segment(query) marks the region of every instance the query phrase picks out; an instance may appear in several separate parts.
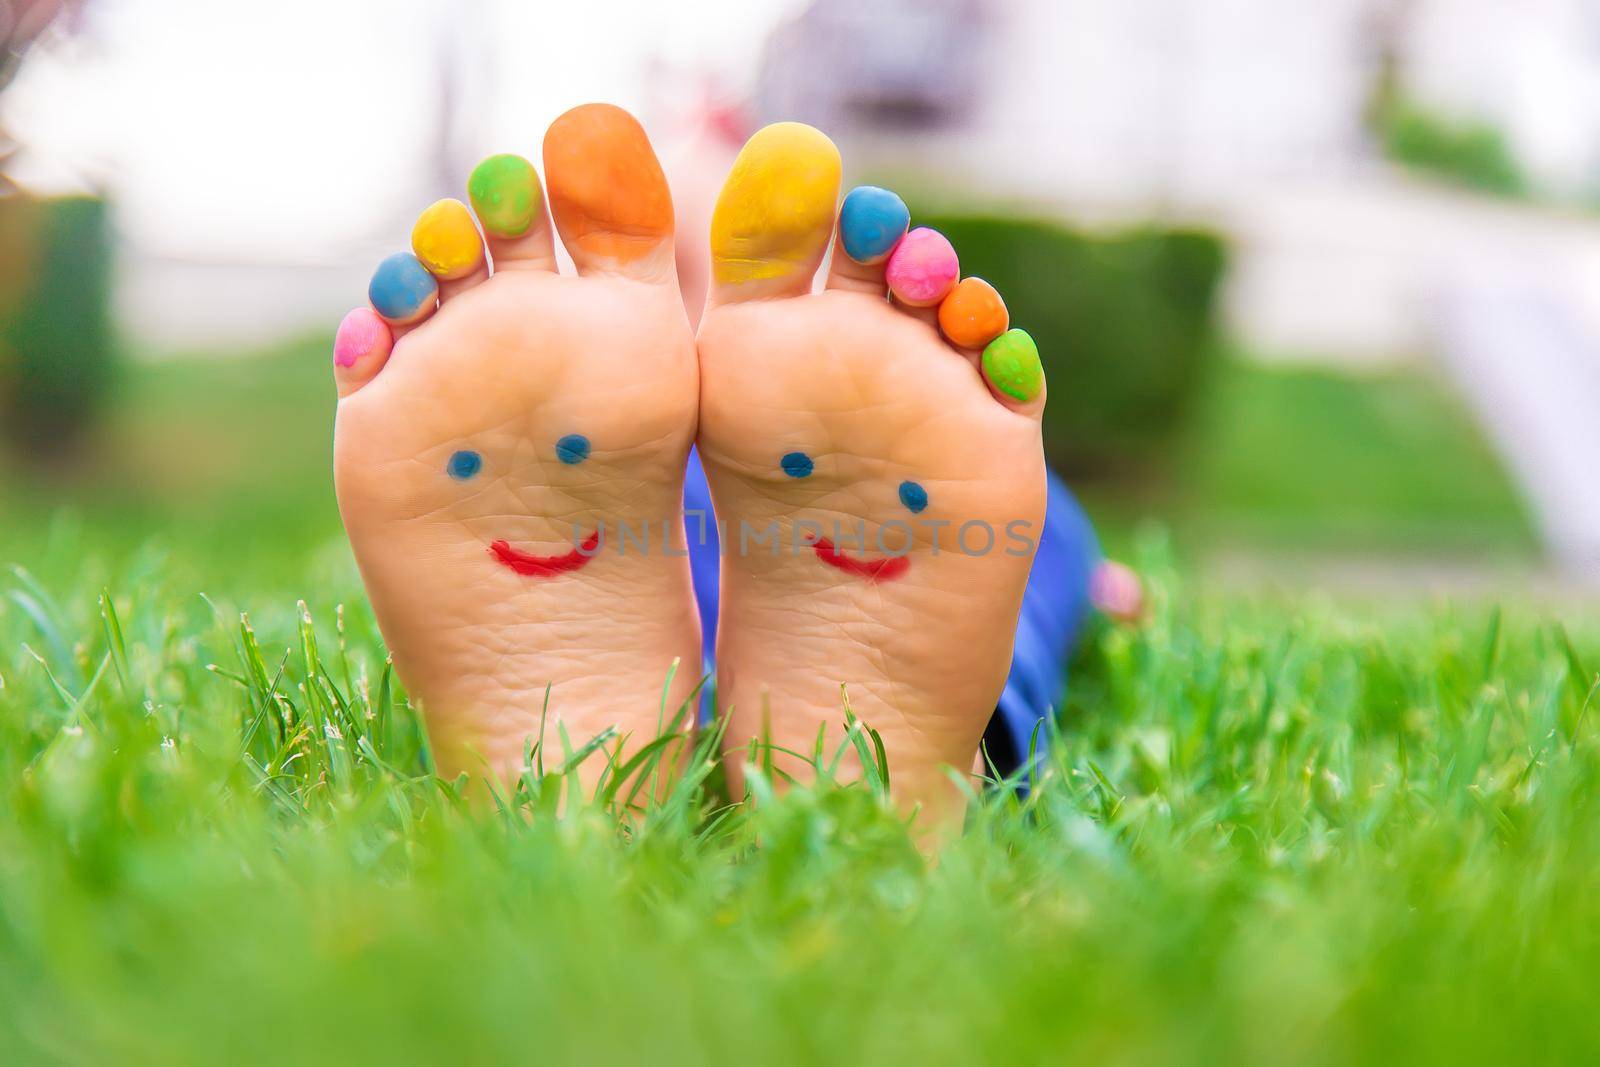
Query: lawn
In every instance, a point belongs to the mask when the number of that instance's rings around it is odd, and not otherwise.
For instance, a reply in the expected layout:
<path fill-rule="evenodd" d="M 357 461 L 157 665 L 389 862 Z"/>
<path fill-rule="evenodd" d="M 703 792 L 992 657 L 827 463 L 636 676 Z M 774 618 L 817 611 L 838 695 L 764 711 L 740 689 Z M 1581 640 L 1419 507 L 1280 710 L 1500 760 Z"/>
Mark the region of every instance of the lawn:
<path fill-rule="evenodd" d="M 1180 464 L 1181 498 L 1178 513 L 1186 533 L 1197 543 L 1241 542 L 1306 549 L 1526 556 L 1537 544 L 1529 519 L 1508 476 L 1462 403 L 1435 371 L 1399 368 L 1349 374 L 1314 366 L 1263 367 L 1236 358 L 1225 364 L 1205 397 Z"/>
<path fill-rule="evenodd" d="M 451 1062 L 1325 1063 L 1593 1061 L 1600 1044 L 1590 985 L 1600 965 L 1600 708 L 1594 708 L 1600 625 L 1542 617 L 1525 607 L 1393 606 L 1377 618 L 1317 597 L 1271 600 L 1195 592 L 1182 559 L 1147 550 L 1154 613 L 1145 628 L 1097 630 L 1081 654 L 1049 763 L 1025 799 L 997 791 L 975 802 L 967 835 L 930 864 L 870 785 L 831 786 L 729 805 L 708 762 L 664 803 L 647 811 L 558 801 L 570 783 L 556 751 L 498 806 L 470 807 L 430 773 L 419 725 L 396 687 L 327 498 L 325 367 L 307 351 L 211 367 L 177 362 L 134 374 L 103 465 L 67 491 L 14 482 L 0 546 L 27 569 L 5 577 L 0 637 L 0 1063 Z"/>

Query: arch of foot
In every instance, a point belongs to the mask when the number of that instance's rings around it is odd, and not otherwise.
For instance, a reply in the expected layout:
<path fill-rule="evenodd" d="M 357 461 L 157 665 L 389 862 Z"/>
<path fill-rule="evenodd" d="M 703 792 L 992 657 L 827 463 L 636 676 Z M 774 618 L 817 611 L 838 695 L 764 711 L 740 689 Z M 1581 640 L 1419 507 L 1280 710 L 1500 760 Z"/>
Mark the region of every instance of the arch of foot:
<path fill-rule="evenodd" d="M 960 276 L 959 258 L 950 242 L 939 232 L 925 227 L 909 229 L 910 214 L 902 199 L 891 191 L 871 186 L 860 186 L 846 196 L 839 213 L 840 246 L 851 259 L 860 264 L 884 263 L 885 282 L 898 303 L 912 308 L 936 308 L 941 332 L 958 348 L 981 351 L 980 368 L 995 390 L 1024 405 L 1037 399 L 1044 386 L 1042 364 L 1035 344 L 1027 331 L 1010 328 L 1009 313 L 999 293 L 982 278 Z"/>

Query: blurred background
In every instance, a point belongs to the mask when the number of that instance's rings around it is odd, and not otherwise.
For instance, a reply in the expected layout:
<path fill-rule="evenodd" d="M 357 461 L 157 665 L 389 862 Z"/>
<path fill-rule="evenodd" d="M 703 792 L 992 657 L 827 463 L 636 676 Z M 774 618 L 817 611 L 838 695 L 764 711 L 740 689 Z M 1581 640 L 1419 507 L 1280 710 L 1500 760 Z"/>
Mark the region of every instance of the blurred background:
<path fill-rule="evenodd" d="M 537 156 L 547 122 L 573 104 L 609 99 L 641 116 L 674 178 L 682 241 L 704 243 L 710 200 L 741 139 L 762 123 L 791 118 L 821 126 L 844 150 L 848 181 L 890 184 L 961 250 L 964 271 L 993 281 L 1043 349 L 1052 386 L 1047 448 L 1118 552 L 1142 537 L 1166 539 L 1199 580 L 1389 598 L 1436 592 L 1590 599 L 1600 584 L 1600 280 L 1600 0 L 766 0 L 522 2 L 515 0 L 0 0 L 0 431 L 5 435 L 0 546 L 11 560 L 67 542 L 132 553 L 150 545 L 215 561 L 208 581 L 305 584 L 307 559 L 343 557 L 329 473 L 331 332 L 381 256 L 405 246 L 416 211 L 440 196 L 460 196 L 471 165 L 493 151 Z"/>

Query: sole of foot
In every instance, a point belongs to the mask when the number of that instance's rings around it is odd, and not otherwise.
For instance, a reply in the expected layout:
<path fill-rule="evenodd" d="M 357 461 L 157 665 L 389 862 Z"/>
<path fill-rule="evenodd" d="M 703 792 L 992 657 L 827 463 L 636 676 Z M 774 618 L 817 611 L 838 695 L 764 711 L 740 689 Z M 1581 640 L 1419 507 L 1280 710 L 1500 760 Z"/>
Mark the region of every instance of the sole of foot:
<path fill-rule="evenodd" d="M 939 233 L 909 226 L 905 203 L 886 189 L 857 187 L 837 210 L 841 165 L 833 143 L 811 127 L 786 122 L 760 130 L 743 148 L 718 202 L 712 225 L 713 287 L 697 340 L 701 367 L 700 449 L 719 517 L 726 525 L 717 659 L 719 707 L 729 716 L 728 745 L 771 744 L 773 765 L 789 777 L 804 776 L 820 736 L 825 759 L 844 745 L 845 705 L 883 737 L 895 800 L 929 834 L 958 828 L 966 801 L 954 776 L 968 775 L 1009 670 L 1018 615 L 1044 513 L 1047 486 L 1039 423 L 1046 395 L 1039 355 L 1027 333 L 1011 329 L 1000 295 L 978 278 L 960 279 L 956 253 Z M 829 248 L 838 221 L 825 289 L 813 292 L 813 280 Z M 742 759 L 729 760 L 730 778 L 742 786 Z"/>
<path fill-rule="evenodd" d="M 397 673 L 424 712 L 441 773 L 516 775 L 534 743 L 546 768 L 608 729 L 617 729 L 624 756 L 655 737 L 689 697 L 701 671 L 699 626 L 683 544 L 682 484 L 697 413 L 697 361 L 672 266 L 672 204 L 661 169 L 639 122 L 609 105 L 585 105 L 558 118 L 543 140 L 544 187 L 532 163 L 516 155 L 493 156 L 474 170 L 467 187 L 474 212 L 458 200 L 439 201 L 421 214 L 412 233 L 413 252 L 393 255 L 379 266 L 369 288 L 370 307 L 349 313 L 335 341 L 335 479 L 341 514 Z M 551 215 L 578 276 L 557 274 Z M 648 550 L 618 544 L 622 527 L 651 539 Z M 606 762 L 597 754 L 578 773 L 591 786 Z"/>

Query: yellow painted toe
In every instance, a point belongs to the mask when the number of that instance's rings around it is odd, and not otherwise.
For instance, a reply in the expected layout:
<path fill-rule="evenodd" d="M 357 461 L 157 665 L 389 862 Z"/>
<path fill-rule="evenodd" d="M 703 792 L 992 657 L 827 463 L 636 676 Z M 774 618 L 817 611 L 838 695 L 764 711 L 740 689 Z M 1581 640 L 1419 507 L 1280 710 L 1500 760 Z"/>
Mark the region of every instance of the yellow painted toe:
<path fill-rule="evenodd" d="M 430 206 L 419 217 L 412 231 L 413 251 L 435 277 L 448 280 L 463 277 L 478 269 L 484 257 L 482 242 L 468 208 L 458 200 L 443 199 Z"/>
<path fill-rule="evenodd" d="M 820 263 L 830 237 L 841 177 L 840 152 L 822 132 L 804 124 L 788 122 L 767 126 L 756 133 L 741 150 L 719 198 L 712 221 L 711 240 L 716 281 L 731 284 L 796 276 L 809 277 Z"/>

